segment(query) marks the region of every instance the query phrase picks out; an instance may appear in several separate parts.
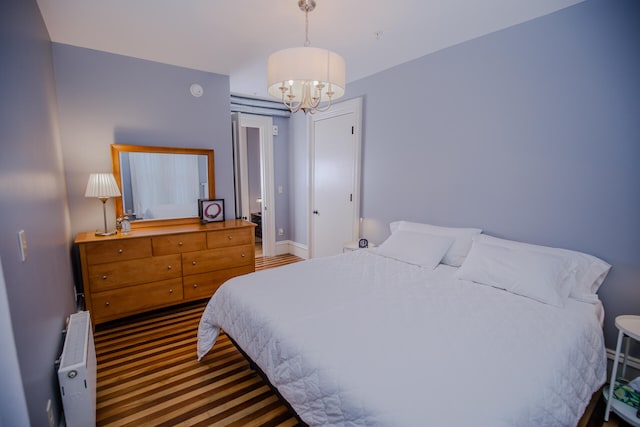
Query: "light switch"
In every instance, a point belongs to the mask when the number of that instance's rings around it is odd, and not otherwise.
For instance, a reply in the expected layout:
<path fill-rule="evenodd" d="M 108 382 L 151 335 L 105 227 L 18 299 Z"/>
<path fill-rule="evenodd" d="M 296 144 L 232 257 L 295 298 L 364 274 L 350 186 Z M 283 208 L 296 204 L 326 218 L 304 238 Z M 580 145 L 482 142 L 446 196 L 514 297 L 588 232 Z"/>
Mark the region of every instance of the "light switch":
<path fill-rule="evenodd" d="M 274 136 L 277 136 L 278 134 L 278 127 L 277 125 L 273 125 L 272 128 L 272 132 Z"/>
<path fill-rule="evenodd" d="M 282 185 L 279 185 L 278 188 L 278 194 L 282 194 L 283 193 L 283 189 Z"/>
<path fill-rule="evenodd" d="M 27 246 L 26 235 L 24 230 L 19 230 L 18 233 L 18 238 L 19 246 L 21 261 L 24 262 L 27 260 Z"/>

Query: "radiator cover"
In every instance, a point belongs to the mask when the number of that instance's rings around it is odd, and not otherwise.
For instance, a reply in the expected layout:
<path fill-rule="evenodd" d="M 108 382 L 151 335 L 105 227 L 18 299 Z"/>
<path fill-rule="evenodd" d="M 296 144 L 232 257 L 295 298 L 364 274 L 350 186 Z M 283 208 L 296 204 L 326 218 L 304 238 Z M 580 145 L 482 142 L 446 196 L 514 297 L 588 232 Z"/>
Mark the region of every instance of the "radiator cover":
<path fill-rule="evenodd" d="M 67 427 L 80 427 L 95 426 L 96 420 L 96 357 L 91 322 L 89 312 L 85 311 L 71 314 L 58 371 L 58 377 L 64 412 Z"/>

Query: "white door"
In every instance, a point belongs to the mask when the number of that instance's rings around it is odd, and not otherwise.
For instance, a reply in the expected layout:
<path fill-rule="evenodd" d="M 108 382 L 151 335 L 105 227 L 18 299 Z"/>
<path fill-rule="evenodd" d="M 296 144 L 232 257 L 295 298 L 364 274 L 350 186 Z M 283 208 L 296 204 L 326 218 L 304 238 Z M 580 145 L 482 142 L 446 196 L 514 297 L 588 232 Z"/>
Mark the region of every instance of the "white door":
<path fill-rule="evenodd" d="M 260 175 L 262 201 L 258 208 L 261 212 L 262 236 L 262 250 L 264 256 L 275 256 L 276 251 L 275 244 L 275 210 L 273 152 L 272 117 L 238 113 L 233 113 L 232 118 L 234 129 L 233 134 L 234 142 L 236 201 L 236 215 L 245 220 L 251 220 L 251 209 L 253 205 L 249 197 L 248 145 L 247 128 L 256 129 L 258 134 L 257 142 L 260 147 L 260 171 L 257 171 Z"/>
<path fill-rule="evenodd" d="M 310 121 L 311 186 L 310 195 L 310 256 L 314 258 L 342 253 L 345 244 L 358 239 L 359 233 L 360 169 L 361 99 L 353 100 L 333 105 L 329 111 L 311 116 Z"/>

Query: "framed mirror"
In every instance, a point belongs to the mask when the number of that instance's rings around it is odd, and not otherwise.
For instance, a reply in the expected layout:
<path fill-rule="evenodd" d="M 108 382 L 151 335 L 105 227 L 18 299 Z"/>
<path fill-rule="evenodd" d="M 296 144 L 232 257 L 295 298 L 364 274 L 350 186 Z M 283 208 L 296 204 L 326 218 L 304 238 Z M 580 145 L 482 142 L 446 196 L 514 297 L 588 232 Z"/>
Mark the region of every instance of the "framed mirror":
<path fill-rule="evenodd" d="M 199 222 L 198 211 L 198 199 L 215 199 L 214 150 L 199 149 L 111 144 L 111 152 L 113 173 L 123 196 L 115 199 L 116 217 L 127 215 L 133 228 L 160 225 L 195 223 Z"/>

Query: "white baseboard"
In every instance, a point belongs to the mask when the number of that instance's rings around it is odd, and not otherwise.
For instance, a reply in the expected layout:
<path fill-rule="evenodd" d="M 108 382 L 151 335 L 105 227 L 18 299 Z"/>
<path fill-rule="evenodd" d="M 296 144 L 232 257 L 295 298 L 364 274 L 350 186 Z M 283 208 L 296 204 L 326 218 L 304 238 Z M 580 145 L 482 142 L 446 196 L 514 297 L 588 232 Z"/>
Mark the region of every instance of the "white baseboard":
<path fill-rule="evenodd" d="M 637 357 L 629 356 L 627 359 L 627 372 L 625 376 L 626 378 L 631 380 L 639 376 L 640 376 L 640 361 Z M 611 377 L 611 367 L 613 364 L 613 360 L 616 356 L 616 351 L 608 348 L 607 351 L 607 358 L 609 363 L 607 365 L 607 382 Z M 620 359 L 618 367 L 618 376 L 620 376 L 620 369 L 622 369 L 622 356 L 624 355 L 620 354 Z"/>
<path fill-rule="evenodd" d="M 629 356 L 627 360 L 627 366 L 639 371 L 640 371 L 640 359 L 632 356 Z M 610 361 L 613 361 L 615 357 L 615 350 L 610 349 L 606 349 L 607 357 Z M 622 362 L 623 355 L 622 353 L 624 352 L 621 352 L 620 361 L 621 364 Z"/>
<path fill-rule="evenodd" d="M 284 241 L 276 241 L 276 255 L 291 254 L 295 255 L 304 259 L 308 259 L 308 247 L 302 244 L 288 240 Z"/>

